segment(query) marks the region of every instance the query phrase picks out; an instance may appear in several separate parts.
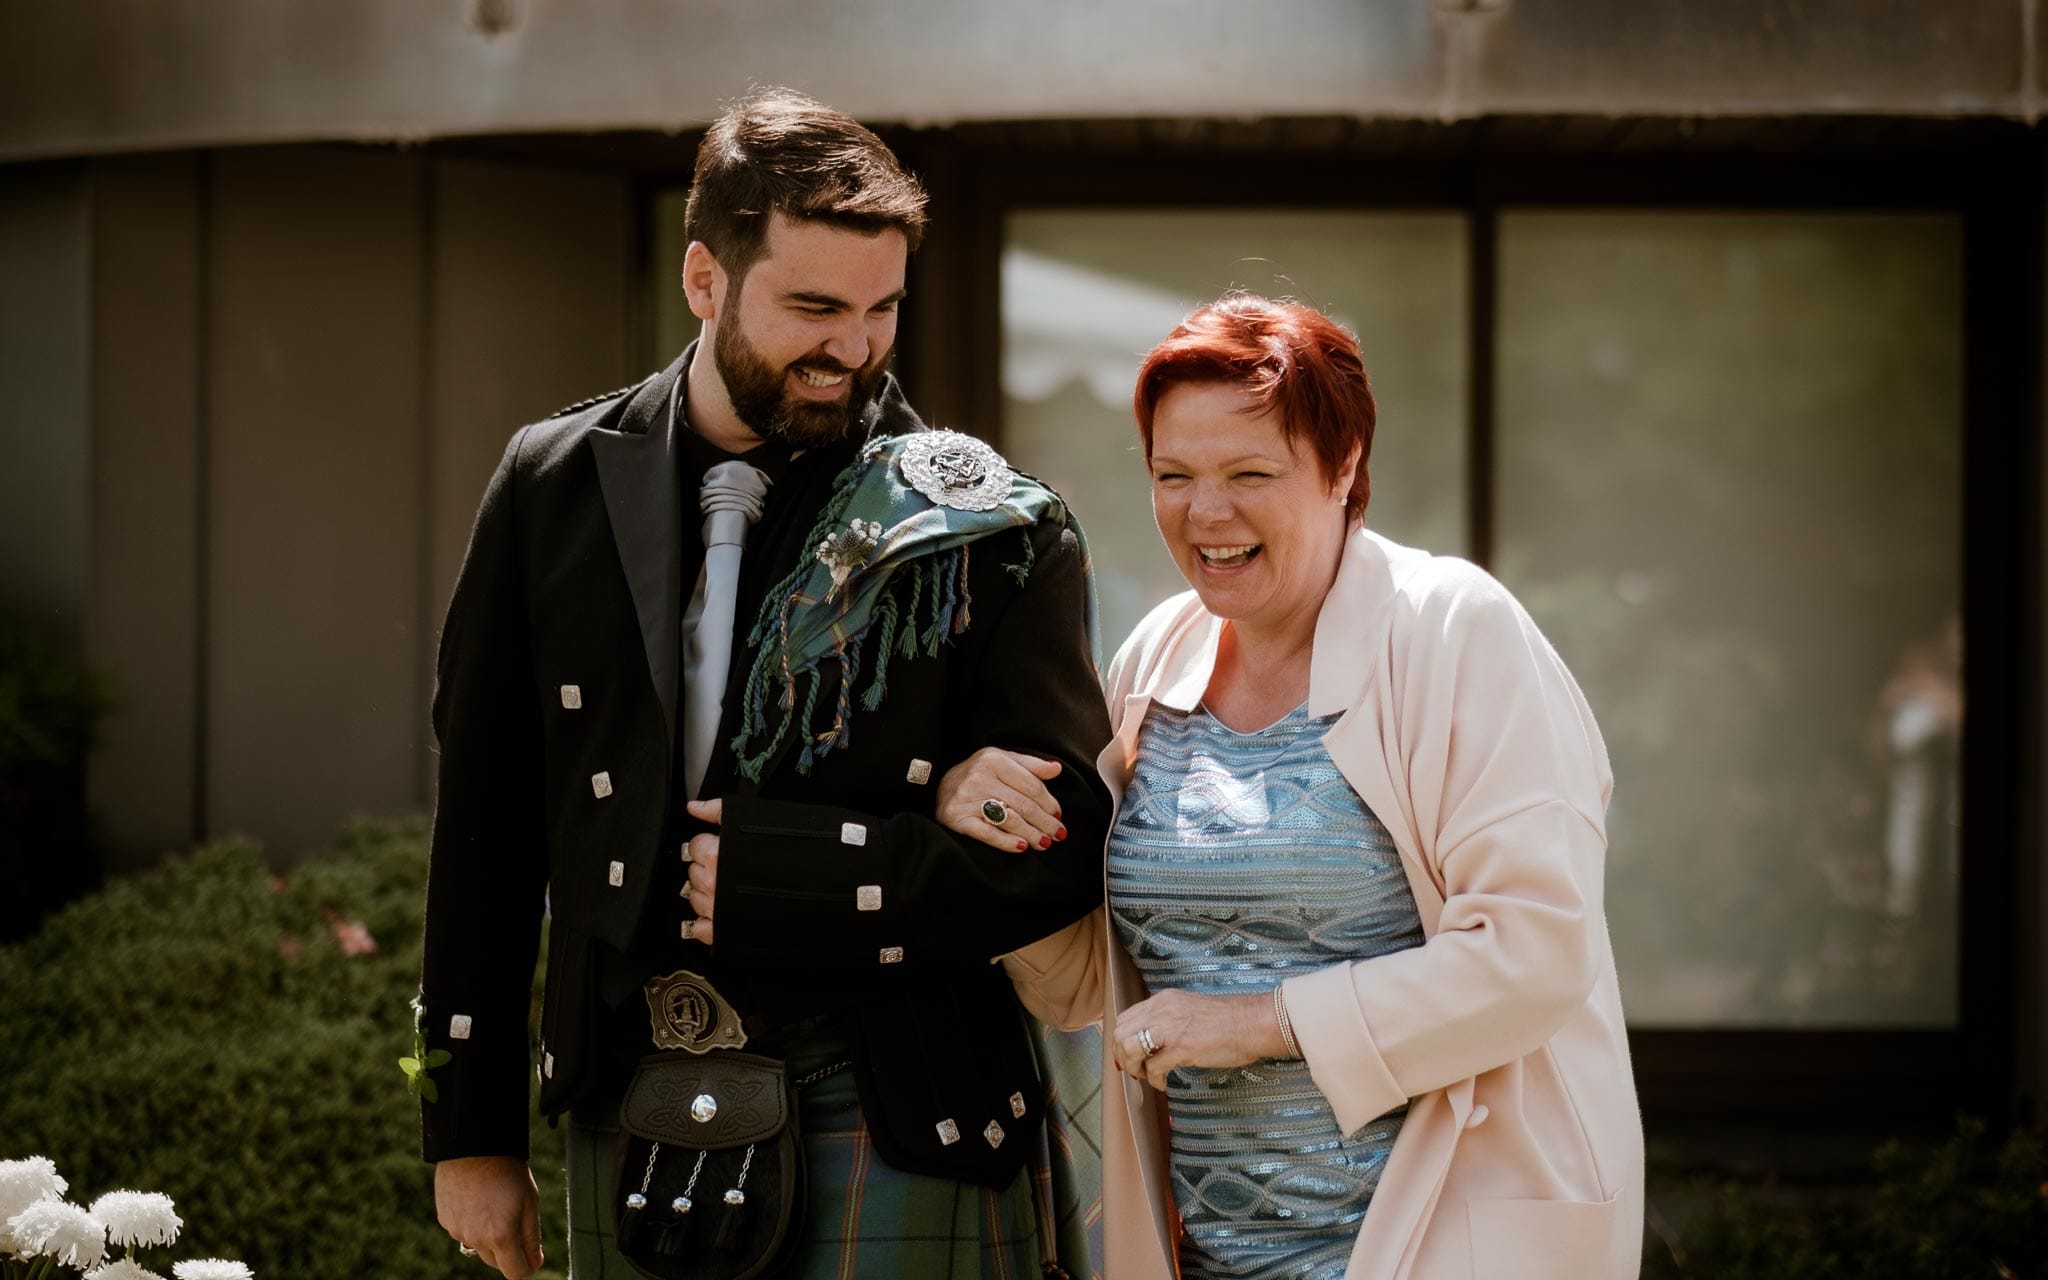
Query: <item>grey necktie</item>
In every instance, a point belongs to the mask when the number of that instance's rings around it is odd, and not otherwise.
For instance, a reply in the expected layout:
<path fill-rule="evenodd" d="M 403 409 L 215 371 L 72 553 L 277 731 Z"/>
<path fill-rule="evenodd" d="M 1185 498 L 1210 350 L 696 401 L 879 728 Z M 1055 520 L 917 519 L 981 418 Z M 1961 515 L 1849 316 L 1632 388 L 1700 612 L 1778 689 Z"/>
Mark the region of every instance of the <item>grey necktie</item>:
<path fill-rule="evenodd" d="M 760 515 L 769 480 L 763 472 L 744 462 L 730 459 L 707 470 L 700 493 L 705 559 L 696 594 L 686 612 L 684 759 L 688 795 L 694 799 L 701 787 L 715 743 L 730 660 L 739 569 L 747 530 Z"/>

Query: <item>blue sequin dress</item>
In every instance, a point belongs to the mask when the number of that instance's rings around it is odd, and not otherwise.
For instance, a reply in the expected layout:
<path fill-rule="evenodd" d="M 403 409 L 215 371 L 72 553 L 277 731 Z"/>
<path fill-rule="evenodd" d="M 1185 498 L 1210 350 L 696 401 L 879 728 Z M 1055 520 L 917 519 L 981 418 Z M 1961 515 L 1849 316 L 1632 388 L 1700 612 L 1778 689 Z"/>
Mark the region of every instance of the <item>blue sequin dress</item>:
<path fill-rule="evenodd" d="M 1137 760 L 1108 849 L 1109 913 L 1120 938 L 1153 993 L 1172 988 L 1217 995 L 1267 991 L 1287 976 L 1423 944 L 1425 935 L 1390 834 L 1343 778 L 1320 740 L 1337 717 L 1312 718 L 1304 705 L 1261 731 L 1239 735 L 1201 708 L 1185 713 L 1154 703 L 1141 729 Z M 1303 1061 L 1271 1059 L 1233 1069 L 1184 1068 L 1170 1073 L 1167 1097 L 1173 1191 L 1184 1228 L 1179 1259 L 1183 1280 L 1339 1280 L 1406 1111 L 1404 1106 L 1344 1135 Z"/>

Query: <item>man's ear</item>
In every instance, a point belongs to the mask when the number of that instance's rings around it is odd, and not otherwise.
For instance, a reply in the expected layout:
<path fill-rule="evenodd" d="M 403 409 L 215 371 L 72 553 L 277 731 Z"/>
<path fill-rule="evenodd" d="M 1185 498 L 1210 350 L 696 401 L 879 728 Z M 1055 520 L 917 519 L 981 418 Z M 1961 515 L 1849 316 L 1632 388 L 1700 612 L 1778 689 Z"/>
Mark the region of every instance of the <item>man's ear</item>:
<path fill-rule="evenodd" d="M 726 291 L 726 274 L 707 246 L 699 241 L 692 241 L 687 248 L 682 273 L 682 284 L 690 310 L 699 320 L 714 321 Z"/>

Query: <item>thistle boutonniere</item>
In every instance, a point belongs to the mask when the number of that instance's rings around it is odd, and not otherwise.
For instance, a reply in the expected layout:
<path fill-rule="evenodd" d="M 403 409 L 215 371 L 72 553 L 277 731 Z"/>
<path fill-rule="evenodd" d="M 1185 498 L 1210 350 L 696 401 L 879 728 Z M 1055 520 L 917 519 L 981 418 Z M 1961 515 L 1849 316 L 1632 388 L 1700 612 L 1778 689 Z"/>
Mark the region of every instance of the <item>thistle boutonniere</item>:
<path fill-rule="evenodd" d="M 429 1072 L 452 1061 L 452 1054 L 446 1050 L 427 1050 L 424 1034 L 424 1008 L 416 998 L 411 1005 L 414 1012 L 413 1046 L 411 1055 L 398 1059 L 398 1065 L 406 1075 L 408 1091 L 430 1102 L 438 1101 L 437 1087 Z"/>
<path fill-rule="evenodd" d="M 883 527 L 877 522 L 854 518 L 848 528 L 829 535 L 819 543 L 816 553 L 818 559 L 830 572 L 832 584 L 827 594 L 827 600 L 833 599 L 844 586 L 852 573 L 863 565 L 879 543 Z"/>

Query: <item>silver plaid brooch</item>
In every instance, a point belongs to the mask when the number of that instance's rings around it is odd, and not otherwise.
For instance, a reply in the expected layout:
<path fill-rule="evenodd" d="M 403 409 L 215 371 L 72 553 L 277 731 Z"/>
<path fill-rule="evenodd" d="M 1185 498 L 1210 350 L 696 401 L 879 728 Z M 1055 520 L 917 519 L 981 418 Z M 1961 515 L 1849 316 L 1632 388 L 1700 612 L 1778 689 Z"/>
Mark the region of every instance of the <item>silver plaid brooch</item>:
<path fill-rule="evenodd" d="M 993 510 L 1009 494 L 1013 474 L 1001 456 L 986 443 L 974 437 L 957 432 L 938 430 L 911 435 L 902 449 L 899 463 L 905 479 L 921 494 L 938 505 L 965 511 Z"/>
<path fill-rule="evenodd" d="M 856 517 L 845 530 L 838 531 L 821 540 L 816 551 L 817 558 L 831 573 L 832 583 L 826 599 L 833 599 L 853 572 L 861 567 L 878 544 L 883 529 L 879 522 L 864 522 Z"/>

